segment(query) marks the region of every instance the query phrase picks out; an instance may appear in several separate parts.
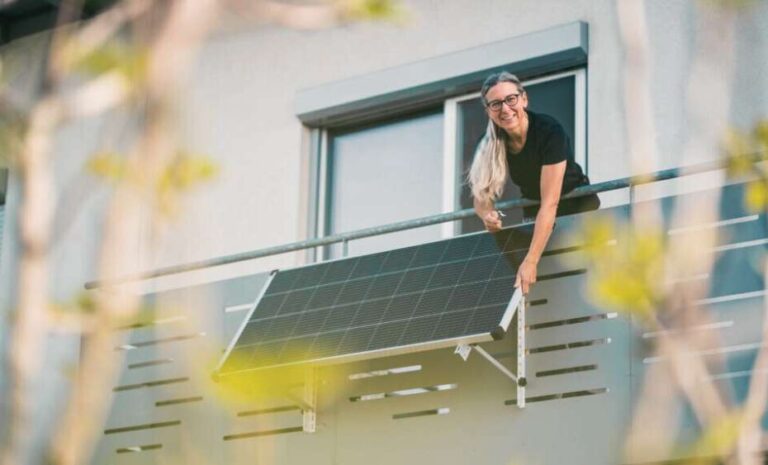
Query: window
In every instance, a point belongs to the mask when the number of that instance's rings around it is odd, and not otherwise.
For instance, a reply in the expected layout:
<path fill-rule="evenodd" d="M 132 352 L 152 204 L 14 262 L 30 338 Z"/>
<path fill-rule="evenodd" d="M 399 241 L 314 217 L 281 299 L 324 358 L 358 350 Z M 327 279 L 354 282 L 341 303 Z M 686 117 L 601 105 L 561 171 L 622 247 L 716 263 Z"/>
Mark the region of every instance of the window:
<path fill-rule="evenodd" d="M 524 82 L 530 98 L 530 109 L 554 116 L 570 135 L 577 161 L 586 169 L 586 67 L 588 29 L 586 23 L 577 22 L 354 78 L 316 87 L 298 93 L 297 115 L 311 130 L 311 175 L 309 222 L 313 234 L 319 237 L 471 207 L 471 200 L 464 180 L 477 144 L 488 122 L 477 92 L 483 80 L 491 72 L 506 70 L 516 73 Z M 320 258 L 337 258 L 347 253 L 355 255 L 390 249 L 479 230 L 482 224 L 476 219 L 352 241 L 347 246 L 329 247 Z M 503 199 L 519 198 L 519 191 L 510 182 Z M 520 219 L 521 212 L 510 212 L 508 223 Z"/>
<path fill-rule="evenodd" d="M 325 229 L 329 235 L 440 213 L 442 209 L 443 111 L 432 111 L 367 126 L 328 132 L 327 177 Z M 432 226 L 402 232 L 356 240 L 349 243 L 348 250 L 351 256 L 420 243 L 440 237 L 440 226 Z M 331 257 L 342 256 L 341 244 L 332 248 Z"/>

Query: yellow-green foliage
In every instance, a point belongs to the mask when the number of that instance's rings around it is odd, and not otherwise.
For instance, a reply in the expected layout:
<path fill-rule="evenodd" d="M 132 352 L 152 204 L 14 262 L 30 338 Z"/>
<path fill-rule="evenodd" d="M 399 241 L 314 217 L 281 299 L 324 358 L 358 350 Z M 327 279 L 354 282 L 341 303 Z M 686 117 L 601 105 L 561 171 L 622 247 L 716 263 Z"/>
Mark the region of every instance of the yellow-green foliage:
<path fill-rule="evenodd" d="M 748 210 L 754 213 L 764 211 L 768 203 L 768 180 L 764 179 L 761 179 L 756 181 L 752 181 L 747 184 L 745 195 L 745 203 Z"/>
<path fill-rule="evenodd" d="M 86 317 L 93 316 L 100 310 L 93 291 L 84 291 L 77 294 L 73 300 L 69 302 L 54 304 L 50 306 L 51 312 L 72 315 L 78 315 Z M 155 306 L 143 303 L 134 312 L 128 315 L 119 315 L 114 318 L 113 324 L 117 327 L 136 327 L 143 326 L 153 323 L 157 318 L 158 310 Z"/>
<path fill-rule="evenodd" d="M 80 53 L 76 45 L 70 46 L 70 52 L 75 70 L 90 75 L 98 75 L 111 72 L 118 72 L 131 82 L 138 82 L 145 76 L 147 68 L 147 54 L 145 50 L 136 47 L 122 42 L 111 41 L 85 54 Z"/>
<path fill-rule="evenodd" d="M 697 441 L 689 447 L 683 450 L 681 455 L 686 456 L 691 458 L 686 461 L 686 465 L 712 465 L 722 463 L 721 458 L 729 455 L 734 449 L 738 441 L 741 430 L 743 418 L 743 412 L 739 410 L 729 413 L 707 427 Z"/>
<path fill-rule="evenodd" d="M 156 187 L 157 208 L 164 214 L 171 215 L 176 212 L 176 201 L 178 194 L 187 191 L 201 183 L 209 181 L 217 175 L 219 169 L 212 160 L 205 156 L 181 151 L 166 168 L 159 178 Z"/>
<path fill-rule="evenodd" d="M 158 184 L 159 190 L 167 189 L 179 191 L 188 189 L 199 183 L 209 181 L 216 175 L 218 171 L 217 167 L 210 158 L 203 155 L 186 152 L 179 152 L 172 162 L 170 163 L 161 177 Z"/>
<path fill-rule="evenodd" d="M 736 177 L 748 176 L 753 179 L 747 182 L 744 201 L 745 206 L 750 212 L 757 213 L 764 211 L 768 208 L 768 171 L 763 163 L 768 157 L 768 120 L 759 121 L 750 133 L 743 132 L 736 130 L 730 130 L 725 136 L 724 150 L 727 161 L 726 165 L 729 176 Z"/>
<path fill-rule="evenodd" d="M 657 229 L 632 227 L 618 222 L 612 217 L 605 216 L 585 222 L 579 234 L 580 241 L 585 244 L 585 252 L 590 268 L 588 283 L 589 294 L 598 305 L 632 313 L 645 318 L 651 318 L 662 297 L 663 267 L 666 244 L 664 235 Z"/>
<path fill-rule="evenodd" d="M 20 154 L 27 124 L 25 116 L 16 108 L 1 94 L 2 90 L 0 88 L 0 168 L 5 168 L 11 166 L 13 162 Z"/>
<path fill-rule="evenodd" d="M 338 0 L 339 7 L 343 15 L 348 19 L 359 21 L 364 20 L 402 22 L 407 19 L 406 11 L 396 0 Z"/>
<path fill-rule="evenodd" d="M 126 164 L 124 158 L 116 152 L 102 152 L 94 155 L 89 159 L 86 165 L 86 169 L 89 173 L 105 180 L 114 182 L 123 179 L 126 171 Z"/>
<path fill-rule="evenodd" d="M 137 185 L 152 185 L 154 192 L 156 205 L 162 213 L 171 214 L 176 211 L 176 200 L 178 195 L 214 178 L 218 173 L 218 168 L 211 158 L 200 154 L 195 154 L 184 150 L 177 152 L 171 161 L 162 171 L 156 180 L 147 180 L 145 174 L 132 169 L 125 158 L 118 153 L 106 151 L 95 154 L 86 164 L 86 170 L 91 174 L 110 182 L 115 183 L 125 181 L 131 182 Z"/>
<path fill-rule="evenodd" d="M 233 405 L 240 403 L 252 403 L 267 400 L 274 397 L 283 397 L 290 396 L 303 397 L 302 389 L 305 377 L 309 368 L 303 365 L 296 365 L 287 367 L 249 371 L 222 376 L 214 386 L 214 394 L 216 398 L 226 404 Z M 244 363 L 242 367 L 247 367 L 249 363 Z"/>

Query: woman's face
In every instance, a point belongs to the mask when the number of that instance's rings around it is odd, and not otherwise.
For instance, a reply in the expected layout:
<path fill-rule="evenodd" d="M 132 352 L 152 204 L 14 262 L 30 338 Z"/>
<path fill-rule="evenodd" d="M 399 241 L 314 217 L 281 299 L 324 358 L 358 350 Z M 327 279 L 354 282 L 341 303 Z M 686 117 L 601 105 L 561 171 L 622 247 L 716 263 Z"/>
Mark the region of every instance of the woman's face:
<path fill-rule="evenodd" d="M 523 121 L 526 116 L 524 111 L 528 104 L 527 96 L 525 93 L 521 93 L 516 85 L 510 82 L 499 82 L 488 90 L 485 96 L 486 106 L 486 111 L 490 119 L 498 126 L 510 133 L 521 133 Z M 502 106 L 495 111 L 492 106 L 497 105 L 500 101 Z M 515 104 L 509 105 L 511 101 Z"/>

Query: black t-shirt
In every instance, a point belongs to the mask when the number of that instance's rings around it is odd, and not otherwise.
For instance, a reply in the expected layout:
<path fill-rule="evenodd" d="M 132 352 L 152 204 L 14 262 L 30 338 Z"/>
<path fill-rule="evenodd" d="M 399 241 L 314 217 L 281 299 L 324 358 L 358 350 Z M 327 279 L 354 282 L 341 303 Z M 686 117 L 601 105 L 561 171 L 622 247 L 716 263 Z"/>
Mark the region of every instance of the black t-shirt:
<path fill-rule="evenodd" d="M 510 175 L 514 183 L 520 187 L 523 196 L 529 199 L 540 200 L 541 194 L 540 190 L 541 166 L 555 164 L 565 160 L 567 163 L 563 181 L 562 194 L 567 193 L 579 186 L 589 183 L 581 168 L 575 161 L 573 152 L 569 138 L 560 124 L 553 118 L 547 115 L 526 110 L 529 118 L 529 126 L 525 144 L 521 152 L 515 154 L 507 149 L 507 160 Z"/>

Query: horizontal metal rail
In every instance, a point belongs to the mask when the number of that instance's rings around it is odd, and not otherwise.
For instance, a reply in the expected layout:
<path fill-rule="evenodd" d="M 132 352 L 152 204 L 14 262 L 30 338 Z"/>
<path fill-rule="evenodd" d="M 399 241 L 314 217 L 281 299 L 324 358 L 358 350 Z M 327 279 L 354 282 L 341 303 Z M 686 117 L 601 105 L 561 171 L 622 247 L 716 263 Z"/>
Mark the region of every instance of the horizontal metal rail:
<path fill-rule="evenodd" d="M 137 274 L 111 279 L 86 282 L 85 288 L 89 289 L 137 281 L 251 260 L 306 249 L 330 245 L 342 242 L 438 224 L 468 218 L 475 215 L 473 207 L 452 212 L 433 215 L 369 228 L 286 244 L 251 251 L 161 268 Z M 636 186 L 725 168 L 723 161 L 716 161 L 660 171 L 650 174 L 622 178 L 577 188 L 562 197 L 564 199 L 578 197 Z M 537 205 L 539 201 L 524 199 L 516 199 L 496 203 L 496 208 L 503 209 Z"/>

